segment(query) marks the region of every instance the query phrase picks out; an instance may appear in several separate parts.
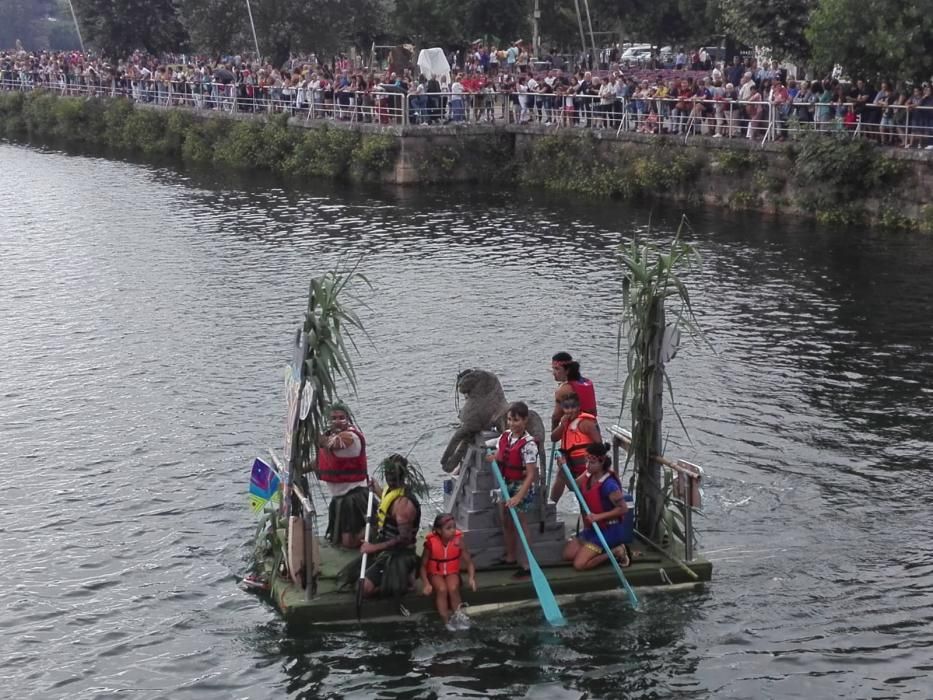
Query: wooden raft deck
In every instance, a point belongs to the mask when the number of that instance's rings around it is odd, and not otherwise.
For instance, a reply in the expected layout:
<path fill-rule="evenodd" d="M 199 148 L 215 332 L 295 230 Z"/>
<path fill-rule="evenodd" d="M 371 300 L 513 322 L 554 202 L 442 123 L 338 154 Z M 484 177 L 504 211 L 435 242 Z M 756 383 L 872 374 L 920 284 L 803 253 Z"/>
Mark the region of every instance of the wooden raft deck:
<path fill-rule="evenodd" d="M 288 622 L 303 624 L 326 624 L 357 623 L 355 596 L 352 591 L 335 591 L 334 574 L 356 555 L 352 552 L 342 551 L 323 546 L 322 551 L 322 568 L 317 597 L 306 601 L 304 591 L 285 578 L 277 575 L 272 577 L 271 600 Z M 477 592 L 465 587 L 462 591 L 463 600 L 475 611 L 481 612 L 484 606 L 498 607 L 523 603 L 536 604 L 537 598 L 531 580 L 517 581 L 512 579 L 515 567 L 501 567 L 477 571 Z M 642 553 L 633 564 L 623 570 L 631 586 L 638 587 L 699 583 L 711 580 L 712 563 L 698 556 L 689 566 L 699 576 L 696 581 L 674 561 L 653 550 L 641 549 L 637 543 L 633 548 Z M 578 573 L 569 565 L 547 567 L 543 569 L 556 596 L 572 596 L 619 589 L 620 584 L 612 567 L 607 564 L 592 570 Z M 367 599 L 363 605 L 363 621 L 401 619 L 398 610 L 391 600 Z M 422 596 L 420 579 L 415 589 L 402 598 L 402 602 L 412 615 L 434 613 L 433 596 Z"/>

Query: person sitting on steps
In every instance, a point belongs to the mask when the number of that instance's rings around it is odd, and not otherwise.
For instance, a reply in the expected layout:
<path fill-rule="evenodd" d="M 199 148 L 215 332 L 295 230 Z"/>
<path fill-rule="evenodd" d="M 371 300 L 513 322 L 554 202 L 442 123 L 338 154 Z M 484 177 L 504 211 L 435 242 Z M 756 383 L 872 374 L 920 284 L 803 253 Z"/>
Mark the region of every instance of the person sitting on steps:
<path fill-rule="evenodd" d="M 561 403 L 563 414 L 558 425 L 551 434 L 552 441 L 560 441 L 560 454 L 557 459 L 560 464 L 567 463 L 574 478 L 581 476 L 586 471 L 586 450 L 589 445 L 603 442 L 595 416 L 581 410 L 579 397 L 573 393 L 566 396 Z M 566 483 L 562 469 L 557 471 L 550 496 L 551 501 L 558 502 L 566 487 Z"/>

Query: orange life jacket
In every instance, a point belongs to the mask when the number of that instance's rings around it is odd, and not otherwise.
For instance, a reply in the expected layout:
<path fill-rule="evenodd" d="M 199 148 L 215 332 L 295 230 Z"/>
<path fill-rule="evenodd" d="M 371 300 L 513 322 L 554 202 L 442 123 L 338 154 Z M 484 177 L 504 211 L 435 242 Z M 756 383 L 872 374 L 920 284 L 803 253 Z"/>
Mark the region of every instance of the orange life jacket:
<path fill-rule="evenodd" d="M 565 456 L 570 469 L 575 479 L 586 470 L 586 448 L 594 442 L 584 433 L 579 430 L 579 424 L 581 420 L 591 420 L 595 422 L 596 418 L 592 414 L 581 412 L 566 428 L 561 440 L 561 449 Z"/>
<path fill-rule="evenodd" d="M 444 544 L 440 535 L 433 531 L 426 536 L 424 546 L 429 558 L 426 565 L 427 575 L 443 575 L 458 574 L 460 570 L 460 559 L 462 551 L 462 534 L 461 530 L 456 530 L 454 536 L 447 545 Z"/>

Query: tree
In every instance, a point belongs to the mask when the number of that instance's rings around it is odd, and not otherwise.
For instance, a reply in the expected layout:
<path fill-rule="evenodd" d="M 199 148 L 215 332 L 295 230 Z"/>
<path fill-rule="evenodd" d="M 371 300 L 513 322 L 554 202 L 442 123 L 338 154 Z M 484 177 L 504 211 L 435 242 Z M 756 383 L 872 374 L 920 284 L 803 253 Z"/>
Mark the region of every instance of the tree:
<path fill-rule="evenodd" d="M 818 0 L 772 0 L 766 4 L 756 0 L 719 0 L 722 14 L 723 29 L 741 42 L 750 46 L 762 45 L 770 48 L 775 59 L 787 58 L 806 61 L 810 55 L 810 45 L 806 37 L 806 29 L 810 15 Z"/>
<path fill-rule="evenodd" d="M 154 53 L 183 50 L 187 43 L 187 33 L 180 20 L 173 0 L 73 0 L 74 5 L 86 43 L 100 50 L 103 54 L 116 58 L 124 57 L 136 50 L 144 50 Z"/>
<path fill-rule="evenodd" d="M 590 5 L 603 16 L 616 18 L 621 31 L 627 36 L 659 46 L 694 39 L 705 42 L 714 31 L 707 20 L 708 0 L 591 0 Z"/>
<path fill-rule="evenodd" d="M 933 0 L 916 0 L 910 3 L 899 0 L 821 0 L 812 15 L 806 36 L 812 46 L 813 62 L 819 70 L 829 72 L 835 64 L 841 64 L 850 76 L 929 79 L 933 69 Z"/>

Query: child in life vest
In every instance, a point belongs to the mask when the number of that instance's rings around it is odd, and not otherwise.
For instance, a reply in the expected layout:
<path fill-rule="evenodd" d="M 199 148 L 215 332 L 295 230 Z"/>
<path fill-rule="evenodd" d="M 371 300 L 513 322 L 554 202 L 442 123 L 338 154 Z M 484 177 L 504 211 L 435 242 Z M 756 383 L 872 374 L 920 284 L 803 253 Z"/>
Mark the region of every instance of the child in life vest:
<path fill-rule="evenodd" d="M 505 511 L 513 508 L 526 537 L 530 541 L 528 514 L 537 504 L 535 484 L 537 476 L 538 448 L 533 436 L 526 430 L 530 411 L 524 402 L 519 401 L 511 404 L 506 412 L 508 429 L 502 435 L 487 442 L 487 446 L 494 449 L 494 453 L 487 456 L 488 461 L 496 461 L 506 485 L 509 498 L 498 506 L 503 529 L 504 555 L 497 563 L 511 565 L 518 563 L 519 567 L 513 575 L 514 580 L 525 580 L 531 577 L 525 550 L 518 545 L 519 538 L 513 520 Z"/>
<path fill-rule="evenodd" d="M 584 529 L 568 541 L 563 553 L 564 560 L 572 562 L 575 570 L 584 570 L 596 567 L 607 561 L 608 557 L 594 529 L 594 523 L 598 525 L 609 548 L 622 566 L 628 566 L 630 562 L 625 542 L 626 534 L 622 522 L 628 509 L 618 477 L 611 469 L 610 446 L 605 443 L 595 443 L 586 447 L 586 470 L 575 480 L 591 513 L 582 516 Z"/>
<path fill-rule="evenodd" d="M 420 573 L 423 586 L 423 594 L 428 596 L 434 593 L 437 611 L 449 631 L 465 630 L 470 628 L 470 620 L 461 608 L 460 585 L 460 574 L 462 562 L 467 565 L 468 581 L 471 591 L 476 591 L 475 567 L 463 539 L 462 533 L 457 528 L 453 515 L 445 513 L 437 516 L 434 522 L 432 530 L 425 538 Z"/>

